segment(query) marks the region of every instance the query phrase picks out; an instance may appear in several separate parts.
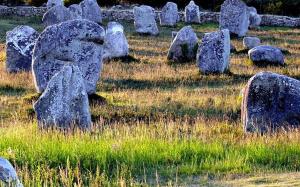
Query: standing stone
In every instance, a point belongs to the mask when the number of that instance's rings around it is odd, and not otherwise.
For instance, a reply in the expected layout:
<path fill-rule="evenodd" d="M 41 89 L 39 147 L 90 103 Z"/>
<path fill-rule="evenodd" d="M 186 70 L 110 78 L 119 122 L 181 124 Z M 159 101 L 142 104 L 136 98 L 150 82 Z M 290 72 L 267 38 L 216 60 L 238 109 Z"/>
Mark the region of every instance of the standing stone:
<path fill-rule="evenodd" d="M 58 5 L 60 6 L 55 6 L 49 9 L 44 15 L 42 21 L 45 27 L 47 27 L 51 25 L 58 24 L 65 21 L 73 19 L 72 18 L 72 16 L 69 10 L 69 9 L 62 5 Z"/>
<path fill-rule="evenodd" d="M 178 9 L 177 4 L 172 2 L 168 2 L 162 9 L 162 10 L 159 16 L 160 20 L 160 25 L 165 26 L 176 26 L 177 23 L 179 19 Z"/>
<path fill-rule="evenodd" d="M 249 15 L 249 21 L 250 21 L 249 25 L 250 23 L 249 27 L 252 28 L 258 28 L 260 26 L 262 19 L 261 17 L 257 12 L 256 8 L 252 7 L 248 7 Z"/>
<path fill-rule="evenodd" d="M 279 128 L 287 129 L 293 127 L 299 127 L 300 123 L 300 81 L 286 76 L 273 73 L 269 72 L 262 72 L 257 74 L 249 80 L 248 84 L 244 90 L 242 106 L 242 111 L 241 115 L 244 128 L 246 132 L 259 132 L 261 133 L 273 131 Z"/>
<path fill-rule="evenodd" d="M 279 48 L 271 46 L 264 46 L 263 45 L 255 47 L 248 51 L 248 55 L 251 61 L 255 64 L 259 66 L 272 65 L 284 65 L 284 56 L 282 52 Z"/>
<path fill-rule="evenodd" d="M 219 31 L 205 34 L 202 40 L 202 42 L 198 49 L 197 58 L 198 65 L 201 72 L 206 74 L 217 73 L 223 73 L 228 70 L 229 70 L 230 58 L 230 35 L 228 29 L 226 29 Z"/>
<path fill-rule="evenodd" d="M 48 0 L 47 3 L 46 7 L 47 5 L 47 9 L 49 9 L 55 6 L 63 6 L 64 4 L 63 0 Z"/>
<path fill-rule="evenodd" d="M 54 128 L 69 129 L 75 127 L 85 130 L 91 129 L 91 117 L 89 107 L 88 95 L 86 92 L 84 81 L 81 72 L 77 66 L 71 65 L 65 65 L 60 71 L 51 78 L 46 89 L 39 99 L 34 105 L 34 109 L 36 112 L 39 126 L 42 128 Z"/>
<path fill-rule="evenodd" d="M 219 22 L 221 30 L 222 29 L 228 29 L 232 35 L 233 34 L 234 34 L 240 37 L 241 37 L 245 36 L 248 31 L 249 23 L 249 13 L 248 8 L 246 4 L 240 0 L 225 0 L 221 7 L 221 13 Z"/>
<path fill-rule="evenodd" d="M 97 0 L 83 0 L 80 4 L 80 5 L 82 9 L 82 18 L 85 19 L 96 22 L 96 23 L 101 24 L 102 22 L 102 16 L 101 9 L 97 2 Z"/>
<path fill-rule="evenodd" d="M 193 0 L 185 7 L 185 22 L 188 23 L 200 23 L 200 11 L 199 6 L 197 6 Z"/>
<path fill-rule="evenodd" d="M 70 20 L 57 25 L 53 25 L 45 29 L 41 34 L 36 43 L 33 54 L 33 73 L 36 87 L 38 92 L 40 93 L 44 91 L 49 81 L 56 73 L 60 71 L 65 64 L 73 63 L 73 64 L 78 66 L 82 73 L 85 82 L 85 86 L 88 94 L 96 93 L 96 85 L 102 69 L 103 45 L 105 33 L 104 29 L 96 23 L 86 20 Z"/>
<path fill-rule="evenodd" d="M 18 26 L 11 31 L 7 32 L 6 39 L 6 70 L 9 72 L 30 71 L 31 69 L 32 55 L 34 46 L 37 39 L 39 35 L 34 29 L 28 26 Z"/>
<path fill-rule="evenodd" d="M 134 7 L 134 22 L 135 28 L 137 33 L 143 34 L 158 35 L 159 33 L 155 18 L 155 13 L 153 8 L 149 6 L 143 5 L 141 6 L 137 7 Z"/>
<path fill-rule="evenodd" d="M 172 43 L 168 53 L 168 60 L 171 60 L 177 62 L 186 62 L 191 61 L 196 59 L 196 55 L 198 47 L 198 38 L 191 26 L 185 26 L 178 32 Z"/>
<path fill-rule="evenodd" d="M 82 9 L 80 5 L 74 4 L 68 7 L 68 8 L 70 12 L 72 20 L 73 19 L 82 19 Z"/>
<path fill-rule="evenodd" d="M 129 55 L 129 46 L 126 37 L 124 33 L 124 29 L 122 25 L 116 22 L 109 22 L 108 24 L 108 28 L 107 28 L 105 37 L 104 42 L 104 58 L 107 59 L 123 57 L 125 57 Z"/>
<path fill-rule="evenodd" d="M 14 168 L 9 161 L 5 159 L 0 157 L 0 180 L 4 182 L 6 185 L 7 186 L 19 187 L 23 187 L 22 183 L 19 180 L 16 172 Z"/>
<path fill-rule="evenodd" d="M 243 41 L 243 45 L 245 48 L 246 49 L 251 49 L 260 45 L 261 44 L 261 40 L 259 38 L 255 37 L 244 37 Z"/>

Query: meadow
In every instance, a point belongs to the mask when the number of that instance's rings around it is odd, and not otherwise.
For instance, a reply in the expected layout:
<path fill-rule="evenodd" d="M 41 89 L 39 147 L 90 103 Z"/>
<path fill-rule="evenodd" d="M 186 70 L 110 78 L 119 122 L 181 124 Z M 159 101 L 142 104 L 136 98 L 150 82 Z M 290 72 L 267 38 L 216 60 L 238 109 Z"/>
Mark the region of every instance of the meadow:
<path fill-rule="evenodd" d="M 277 46 L 288 50 L 285 67 L 255 67 L 248 59 L 242 45 L 242 39 L 237 38 L 231 39 L 238 51 L 231 56 L 230 73 L 222 75 L 201 75 L 195 62 L 180 64 L 166 61 L 167 52 L 171 42 L 171 32 L 185 26 L 182 22 L 175 28 L 161 28 L 159 37 L 137 35 L 134 31 L 133 23 L 123 22 L 131 50 L 132 59 L 124 60 L 115 60 L 105 63 L 97 88 L 97 95 L 90 99 L 92 116 L 94 124 L 92 133 L 47 131 L 38 129 L 32 104 L 39 97 L 35 90 L 31 73 L 8 74 L 5 70 L 5 33 L 18 25 L 29 25 L 42 32 L 41 18 L 1 17 L 0 22 L 0 155 L 10 160 L 15 166 L 22 181 L 25 186 L 145 186 L 162 185 L 173 186 L 198 185 L 202 186 L 251 185 L 299 185 L 300 153 L 300 135 L 298 130 L 261 135 L 257 134 L 245 134 L 241 120 L 241 91 L 251 76 L 262 71 L 272 71 L 300 79 L 300 29 L 293 28 L 265 27 L 249 32 L 248 35 L 260 37 L 263 43 Z M 200 39 L 204 33 L 218 30 L 218 24 L 192 25 Z"/>

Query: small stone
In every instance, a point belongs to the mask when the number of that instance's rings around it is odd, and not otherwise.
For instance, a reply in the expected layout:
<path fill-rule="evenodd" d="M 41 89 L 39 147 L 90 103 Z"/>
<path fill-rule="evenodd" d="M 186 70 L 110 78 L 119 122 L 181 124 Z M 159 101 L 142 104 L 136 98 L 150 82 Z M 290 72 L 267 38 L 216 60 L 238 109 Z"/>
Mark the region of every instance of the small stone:
<path fill-rule="evenodd" d="M 136 7 L 134 7 L 134 22 L 135 28 L 137 33 L 143 34 L 158 35 L 159 33 L 155 18 L 155 13 L 153 8 L 149 6 L 143 5 L 142 6 Z"/>
<path fill-rule="evenodd" d="M 250 16 L 249 19 L 250 23 L 249 28 L 258 28 L 260 25 L 262 20 L 261 16 L 257 13 L 257 11 L 255 7 L 248 7 L 249 15 Z"/>
<path fill-rule="evenodd" d="M 243 41 L 243 45 L 245 48 L 246 49 L 251 49 L 260 45 L 261 44 L 261 40 L 259 38 L 255 37 L 244 37 Z"/>
<path fill-rule="evenodd" d="M 3 158 L 0 157 L 0 180 L 4 182 L 6 185 L 6 186 L 23 187 L 22 183 L 19 180 L 16 172 L 14 168 L 11 163 L 7 160 Z"/>
<path fill-rule="evenodd" d="M 176 26 L 177 23 L 179 19 L 178 10 L 177 4 L 172 2 L 168 2 L 162 9 L 162 10 L 159 17 L 160 19 L 160 25 L 165 26 Z"/>
<path fill-rule="evenodd" d="M 55 6 L 63 6 L 64 4 L 63 0 L 48 0 L 46 5 L 47 7 L 47 9 L 49 9 Z"/>
<path fill-rule="evenodd" d="M 261 45 L 253 48 L 250 50 L 249 49 L 248 55 L 251 61 L 255 64 L 259 66 L 272 65 L 284 65 L 284 56 L 281 50 L 278 48 L 271 46 L 265 46 Z"/>
<path fill-rule="evenodd" d="M 200 23 L 200 10 L 198 4 L 197 6 L 193 0 L 185 7 L 185 22 L 188 23 Z"/>

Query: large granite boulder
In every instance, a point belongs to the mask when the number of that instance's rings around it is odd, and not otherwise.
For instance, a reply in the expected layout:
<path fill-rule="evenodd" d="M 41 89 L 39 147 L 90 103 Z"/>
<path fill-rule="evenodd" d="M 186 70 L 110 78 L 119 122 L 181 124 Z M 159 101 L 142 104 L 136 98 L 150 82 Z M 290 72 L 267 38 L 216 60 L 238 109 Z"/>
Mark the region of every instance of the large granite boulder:
<path fill-rule="evenodd" d="M 23 187 L 22 183 L 19 180 L 16 172 L 14 168 L 11 163 L 7 160 L 3 158 L 0 157 L 0 180 L 4 182 L 5 186 L 22 187 Z"/>
<path fill-rule="evenodd" d="M 83 0 L 80 4 L 80 5 L 82 9 L 82 18 L 85 19 L 96 22 L 96 23 L 101 24 L 102 22 L 102 14 L 101 9 L 97 2 L 97 0 Z"/>
<path fill-rule="evenodd" d="M 55 6 L 63 6 L 64 5 L 64 1 L 62 0 L 48 0 L 46 5 L 47 7 L 47 9 L 49 9 Z"/>
<path fill-rule="evenodd" d="M 58 5 L 60 6 L 55 6 L 49 9 L 44 15 L 42 19 L 42 21 L 45 27 L 47 27 L 51 25 L 57 24 L 68 20 L 71 20 L 72 18 L 71 11 L 70 13 L 69 9 L 62 5 Z"/>
<path fill-rule="evenodd" d="M 251 49 L 260 45 L 261 44 L 261 40 L 259 38 L 255 37 L 244 37 L 243 40 L 243 45 L 245 49 Z"/>
<path fill-rule="evenodd" d="M 257 13 L 257 11 L 255 7 L 248 7 L 249 15 L 249 22 L 250 20 L 249 27 L 252 28 L 258 28 L 260 25 L 262 20 L 261 16 Z"/>
<path fill-rule="evenodd" d="M 249 13 L 247 5 L 242 1 L 240 0 L 225 0 L 221 7 L 221 11 L 219 23 L 221 29 L 227 29 L 231 32 L 230 33 L 238 36 L 241 37 L 245 36 L 248 31 L 249 23 Z"/>
<path fill-rule="evenodd" d="M 271 132 L 277 129 L 287 129 L 291 127 L 300 127 L 300 81 L 286 76 L 277 74 L 270 72 L 261 72 L 252 77 L 249 81 L 245 89 L 243 94 L 242 111 L 241 115 L 244 128 L 246 132 L 258 132 L 262 133 L 267 132 Z"/>
<path fill-rule="evenodd" d="M 85 130 L 91 129 L 91 116 L 89 108 L 88 94 L 86 93 L 85 82 L 82 76 L 81 72 L 77 66 L 69 64 L 67 64 L 56 74 L 51 78 L 45 91 L 34 105 L 34 109 L 37 115 L 39 127 L 44 128 L 57 128 L 62 129 L 79 128 Z"/>
<path fill-rule="evenodd" d="M 191 26 L 185 26 L 178 32 L 171 45 L 168 54 L 167 59 L 172 61 L 179 62 L 186 62 L 191 61 L 196 59 L 196 55 L 198 47 L 198 38 Z"/>
<path fill-rule="evenodd" d="M 200 23 L 200 10 L 198 4 L 197 6 L 193 0 L 191 0 L 189 4 L 185 7 L 185 22 L 188 23 Z"/>
<path fill-rule="evenodd" d="M 33 54 L 33 61 L 32 68 L 37 91 L 41 93 L 44 91 L 49 81 L 56 73 L 60 71 L 65 64 L 71 63 L 78 66 L 82 73 L 85 82 L 85 86 L 88 94 L 93 94 L 96 90 L 96 84 L 99 78 L 102 67 L 103 47 L 105 32 L 103 28 L 94 22 L 86 20 L 70 20 L 57 25 L 53 25 L 45 29 L 41 34 L 36 43 Z"/>
<path fill-rule="evenodd" d="M 205 34 L 199 47 L 197 54 L 197 61 L 199 68 L 202 73 L 207 74 L 223 73 L 228 70 L 229 70 L 230 58 L 230 35 L 228 29 L 226 29 L 219 31 Z"/>
<path fill-rule="evenodd" d="M 160 21 L 160 25 L 165 26 L 176 26 L 177 23 L 179 19 L 178 9 L 177 4 L 172 2 L 168 2 L 162 9 L 160 15 L 159 14 Z"/>
<path fill-rule="evenodd" d="M 104 58 L 107 59 L 116 58 L 125 57 L 129 55 L 129 46 L 125 35 L 123 26 L 119 23 L 115 22 L 109 22 L 107 28 L 105 37 L 104 42 Z"/>
<path fill-rule="evenodd" d="M 284 56 L 282 52 L 279 48 L 271 46 L 266 46 L 263 45 L 255 47 L 248 51 L 248 55 L 250 59 L 254 64 L 263 66 L 268 65 L 284 65 Z"/>
<path fill-rule="evenodd" d="M 155 13 L 153 8 L 149 6 L 143 5 L 138 7 L 139 6 L 134 7 L 134 23 L 137 34 L 138 33 L 142 34 L 157 35 L 159 34 L 159 31 L 156 22 L 155 17 Z"/>
<path fill-rule="evenodd" d="M 31 70 L 31 66 L 33 49 L 36 41 L 39 35 L 34 29 L 28 26 L 18 26 L 11 31 L 7 32 L 6 37 L 6 70 L 9 72 L 29 71 Z"/>

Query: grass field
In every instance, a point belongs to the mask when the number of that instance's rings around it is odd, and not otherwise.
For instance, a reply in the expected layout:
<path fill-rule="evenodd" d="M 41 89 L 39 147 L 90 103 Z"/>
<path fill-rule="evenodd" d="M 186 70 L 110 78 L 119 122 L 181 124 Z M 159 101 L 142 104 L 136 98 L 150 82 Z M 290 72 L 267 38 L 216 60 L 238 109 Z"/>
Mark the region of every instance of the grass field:
<path fill-rule="evenodd" d="M 9 74 L 5 72 L 5 32 L 20 24 L 30 25 L 41 31 L 40 18 L 0 18 L 0 155 L 8 159 L 16 166 L 20 177 L 25 186 L 110 186 L 185 185 L 225 186 L 232 185 L 260 185 L 285 184 L 295 185 L 299 176 L 297 172 L 300 168 L 300 134 L 296 131 L 261 136 L 254 134 L 244 134 L 240 116 L 241 99 L 240 92 L 250 77 L 258 72 L 266 70 L 283 74 L 300 79 L 300 29 L 264 27 L 256 31 L 252 31 L 248 34 L 260 37 L 263 43 L 278 46 L 289 50 L 290 54 L 286 56 L 287 67 L 273 67 L 259 68 L 252 65 L 245 53 L 232 54 L 230 74 L 224 75 L 200 75 L 195 62 L 183 64 L 169 64 L 165 58 L 171 41 L 171 31 L 180 29 L 184 24 L 180 24 L 177 28 L 160 28 L 161 34 L 157 37 L 135 35 L 132 23 L 124 23 L 131 50 L 131 55 L 138 61 L 126 63 L 119 61 L 113 61 L 105 64 L 98 86 L 98 94 L 106 98 L 106 104 L 90 103 L 94 125 L 92 133 L 65 133 L 50 131 L 39 131 L 31 103 L 37 98 L 31 73 Z M 212 24 L 192 25 L 200 38 L 206 32 L 217 30 L 218 25 Z M 239 50 L 243 50 L 241 39 L 233 39 L 232 42 Z"/>

